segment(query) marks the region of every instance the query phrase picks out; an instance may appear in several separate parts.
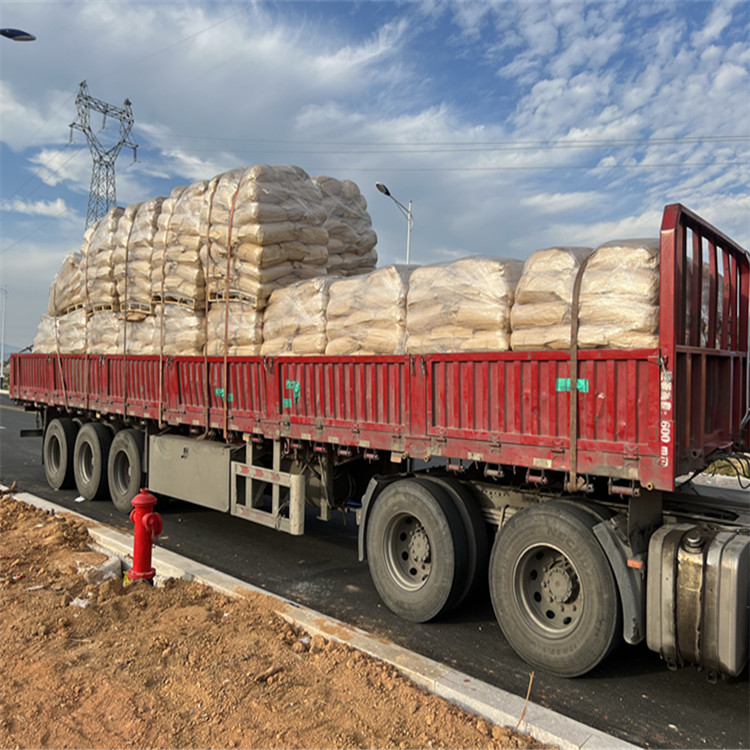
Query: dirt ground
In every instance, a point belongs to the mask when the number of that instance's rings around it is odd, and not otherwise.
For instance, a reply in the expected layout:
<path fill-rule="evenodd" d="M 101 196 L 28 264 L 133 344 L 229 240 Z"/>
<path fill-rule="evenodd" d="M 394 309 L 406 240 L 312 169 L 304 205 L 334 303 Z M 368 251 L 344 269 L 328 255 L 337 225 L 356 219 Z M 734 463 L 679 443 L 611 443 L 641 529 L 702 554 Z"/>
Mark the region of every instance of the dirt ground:
<path fill-rule="evenodd" d="M 85 525 L 73 517 L 45 512 L 3 496 L 0 505 L 0 748 L 535 748 L 544 746 L 526 736 L 490 724 L 419 688 L 391 667 L 346 646 L 296 630 L 272 610 L 272 600 L 259 594 L 236 600 L 194 583 L 171 580 L 161 589 L 142 583 L 124 586 L 119 576 L 100 583 L 96 568 L 106 557 L 90 549 Z"/>

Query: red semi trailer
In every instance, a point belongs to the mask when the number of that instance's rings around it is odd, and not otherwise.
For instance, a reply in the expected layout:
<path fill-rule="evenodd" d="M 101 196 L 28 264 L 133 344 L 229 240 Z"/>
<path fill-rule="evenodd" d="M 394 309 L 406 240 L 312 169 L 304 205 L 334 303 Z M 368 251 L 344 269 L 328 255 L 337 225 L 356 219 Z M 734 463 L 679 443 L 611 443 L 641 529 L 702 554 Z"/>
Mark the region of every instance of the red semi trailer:
<path fill-rule="evenodd" d="M 389 608 L 406 619 L 424 622 L 456 606 L 487 580 L 501 629 L 515 650 L 532 665 L 567 677 L 583 674 L 601 662 L 618 642 L 646 642 L 672 666 L 693 663 L 716 675 L 738 675 L 747 663 L 750 518 L 748 502 L 679 493 L 677 478 L 704 469 L 712 460 L 748 448 L 749 399 L 748 332 L 750 257 L 741 247 L 679 204 L 666 207 L 660 232 L 660 345 L 654 349 L 548 351 L 397 356 L 285 357 L 168 357 L 24 354 L 11 357 L 11 397 L 43 417 L 43 460 L 48 481 L 54 489 L 74 485 L 86 499 L 108 496 L 125 513 L 141 486 L 294 534 L 304 532 L 305 506 L 316 506 L 327 521 L 333 509 L 357 505 L 360 559 L 366 558 L 377 590 Z"/>

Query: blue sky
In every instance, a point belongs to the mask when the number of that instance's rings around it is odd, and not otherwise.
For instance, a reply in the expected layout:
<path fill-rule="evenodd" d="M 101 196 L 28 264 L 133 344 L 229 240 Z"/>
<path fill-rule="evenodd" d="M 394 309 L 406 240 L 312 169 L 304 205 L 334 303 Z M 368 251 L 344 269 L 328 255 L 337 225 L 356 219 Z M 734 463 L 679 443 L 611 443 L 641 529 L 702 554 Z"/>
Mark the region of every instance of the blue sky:
<path fill-rule="evenodd" d="M 69 141 L 79 82 L 86 79 L 91 95 L 119 107 L 127 96 L 133 104 L 138 161 L 125 149 L 116 163 L 117 203 L 124 205 L 167 194 L 174 187 L 238 166 L 264 162 L 297 164 L 314 176 L 325 174 L 357 181 L 370 206 L 381 265 L 405 259 L 406 222 L 390 200 L 376 191 L 374 182 L 383 181 L 402 203 L 413 200 L 412 262 L 429 263 L 475 253 L 521 258 L 550 245 L 596 245 L 616 238 L 657 236 L 664 204 L 682 202 L 750 248 L 750 1 L 680 2 L 493 0 L 416 0 L 397 2 L 161 2 L 0 0 L 0 26 L 24 28 L 38 36 L 35 43 L 16 43 L 0 38 L 0 286 L 7 288 L 6 350 L 30 344 L 47 302 L 48 288 L 65 255 L 80 248 L 93 161 L 80 131 Z"/>

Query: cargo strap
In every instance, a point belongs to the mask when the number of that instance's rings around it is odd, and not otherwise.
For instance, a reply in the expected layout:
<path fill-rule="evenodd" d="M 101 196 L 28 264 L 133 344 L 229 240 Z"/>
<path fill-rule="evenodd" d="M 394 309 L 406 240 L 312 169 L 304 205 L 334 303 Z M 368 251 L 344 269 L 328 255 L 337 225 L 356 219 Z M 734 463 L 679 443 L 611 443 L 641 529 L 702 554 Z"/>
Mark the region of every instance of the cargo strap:
<path fill-rule="evenodd" d="M 128 233 L 125 245 L 125 257 L 124 304 L 119 305 L 122 311 L 123 331 L 122 379 L 123 417 L 127 417 L 127 335 L 128 325 L 127 314 L 129 267 L 129 245 L 135 223 L 137 212 L 136 208 Z"/>
<path fill-rule="evenodd" d="M 158 421 L 158 425 L 161 430 L 164 426 L 163 419 L 164 402 L 163 404 L 164 374 L 164 358 L 163 354 L 164 336 L 164 326 L 166 305 L 164 292 L 165 288 L 166 257 L 168 245 L 168 240 L 175 207 L 187 188 L 183 188 L 179 195 L 175 199 L 165 228 L 162 261 L 160 297 L 161 308 L 160 325 L 159 358 L 159 396 L 158 400 L 159 406 Z"/>
<path fill-rule="evenodd" d="M 208 210 L 206 222 L 205 253 L 205 264 L 203 269 L 204 277 L 204 364 L 203 371 L 204 399 L 204 418 L 205 426 L 203 437 L 207 438 L 210 430 L 210 396 L 208 350 L 209 314 L 209 274 L 210 270 L 211 226 L 212 214 L 215 195 L 219 186 L 220 178 L 216 176 L 208 201 Z"/>
<path fill-rule="evenodd" d="M 570 493 L 577 493 L 584 482 L 578 478 L 578 457 L 577 453 L 578 429 L 578 339 L 579 321 L 578 316 L 579 312 L 580 292 L 584 272 L 592 255 L 588 255 L 582 262 L 575 279 L 571 303 L 570 361 L 570 383 L 577 385 L 570 388 L 569 476 L 566 488 Z"/>

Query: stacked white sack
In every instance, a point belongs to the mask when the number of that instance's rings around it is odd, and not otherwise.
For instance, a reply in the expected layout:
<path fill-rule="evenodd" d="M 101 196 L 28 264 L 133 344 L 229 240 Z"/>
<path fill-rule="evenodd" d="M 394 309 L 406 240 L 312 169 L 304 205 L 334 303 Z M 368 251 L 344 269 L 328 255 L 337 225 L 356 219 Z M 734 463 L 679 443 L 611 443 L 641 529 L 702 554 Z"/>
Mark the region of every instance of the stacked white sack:
<path fill-rule="evenodd" d="M 340 180 L 327 176 L 313 177 L 313 183 L 317 186 L 321 193 L 327 217 L 324 225 L 328 233 L 328 255 L 327 272 L 332 275 L 352 276 L 367 273 L 375 269 L 378 258 L 375 248 L 378 238 L 372 227 L 372 221 L 367 209 L 367 203 L 358 186 L 351 180 Z"/>
<path fill-rule="evenodd" d="M 597 248 L 590 258 L 582 279 L 579 313 L 579 347 L 584 348 L 652 348 L 658 346 L 659 314 L 659 240 L 638 239 L 609 242 Z"/>
<path fill-rule="evenodd" d="M 56 317 L 51 315 L 42 315 L 35 337 L 32 343 L 32 352 L 37 353 L 52 353 L 56 351 Z"/>
<path fill-rule="evenodd" d="M 84 234 L 84 242 L 81 249 L 82 257 L 82 266 L 85 288 L 85 302 L 87 310 L 118 310 L 118 301 L 114 273 L 113 257 L 115 246 L 115 238 L 119 222 L 125 213 L 122 207 L 112 207 L 94 226 L 87 242 Z"/>
<path fill-rule="evenodd" d="M 261 352 L 263 356 L 284 355 L 316 355 L 325 353 L 327 344 L 326 329 L 326 312 L 329 301 L 329 290 L 332 280 L 322 277 L 306 280 L 275 291 L 271 294 L 263 319 L 263 341 Z"/>
<path fill-rule="evenodd" d="M 385 355 L 403 354 L 405 350 L 406 326 L 406 305 L 409 276 L 413 270 L 413 266 L 391 265 L 376 270 L 366 275 L 332 281 L 329 290 L 329 302 L 326 313 L 327 355 L 348 355 L 352 354 Z"/>
<path fill-rule="evenodd" d="M 168 356 L 202 356 L 204 352 L 205 338 L 205 316 L 183 305 L 167 303 L 163 305 L 158 304 L 154 306 L 153 323 L 154 328 L 152 353 L 156 355 L 161 354 Z"/>
<path fill-rule="evenodd" d="M 207 355 L 212 356 L 223 356 L 225 352 L 229 356 L 255 356 L 261 353 L 263 313 L 257 310 L 254 304 L 235 300 L 229 300 L 212 303 L 208 312 Z"/>
<path fill-rule="evenodd" d="M 207 253 L 206 264 L 209 299 L 235 298 L 254 304 L 261 311 L 272 291 L 300 280 L 326 274 L 328 235 L 323 225 L 326 217 L 320 194 L 305 171 L 298 167 L 259 164 L 246 169 L 236 169 L 214 178 L 209 187 L 210 200 L 204 205 L 204 224 L 209 226 L 210 243 L 203 251 Z M 231 252 L 228 259 L 228 246 L 231 242 Z"/>
<path fill-rule="evenodd" d="M 79 309 L 61 316 L 56 319 L 56 350 L 63 354 L 84 354 L 87 350 L 87 312 L 83 309 Z"/>
<path fill-rule="evenodd" d="M 208 182 L 198 181 L 186 187 L 176 187 L 163 203 L 157 222 L 158 226 L 153 246 L 151 281 L 151 292 L 153 301 L 179 302 L 193 309 L 204 309 L 205 291 L 205 280 L 200 251 L 203 240 L 201 229 L 201 213 Z"/>
<path fill-rule="evenodd" d="M 128 236 L 123 238 L 123 242 L 117 244 L 114 253 L 114 272 L 120 304 L 120 309 L 127 312 L 150 312 L 152 297 L 151 291 L 152 257 L 158 219 L 164 198 L 158 197 L 136 205 L 136 209 Z"/>
<path fill-rule="evenodd" d="M 104 311 L 93 313 L 88 319 L 87 326 L 88 354 L 121 354 L 123 350 L 123 323 L 120 312 Z"/>
<path fill-rule="evenodd" d="M 407 335 L 406 352 L 412 354 L 475 351 L 508 351 L 510 347 L 510 318 L 516 287 L 524 266 L 523 261 L 477 256 L 472 256 L 451 262 L 420 267 L 412 272 L 409 282 L 406 324 Z"/>
<path fill-rule="evenodd" d="M 534 252 L 526 261 L 516 289 L 515 301 L 511 311 L 511 349 L 518 350 L 568 349 L 570 345 L 571 302 L 576 275 L 582 263 L 593 251 L 589 247 L 556 247 Z"/>
<path fill-rule="evenodd" d="M 84 284 L 81 266 L 82 260 L 82 253 L 70 253 L 65 258 L 49 289 L 48 315 L 53 317 L 67 313 L 84 305 Z"/>

